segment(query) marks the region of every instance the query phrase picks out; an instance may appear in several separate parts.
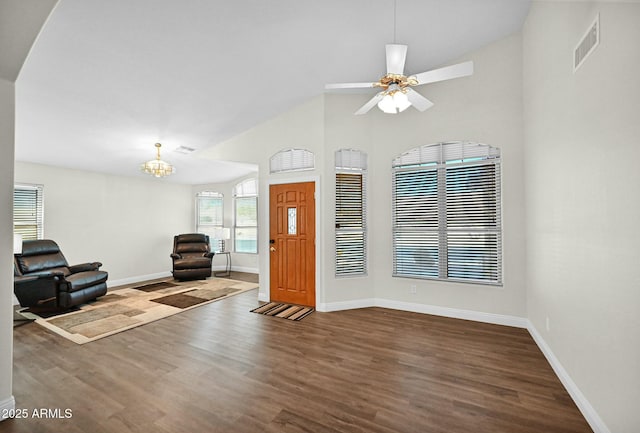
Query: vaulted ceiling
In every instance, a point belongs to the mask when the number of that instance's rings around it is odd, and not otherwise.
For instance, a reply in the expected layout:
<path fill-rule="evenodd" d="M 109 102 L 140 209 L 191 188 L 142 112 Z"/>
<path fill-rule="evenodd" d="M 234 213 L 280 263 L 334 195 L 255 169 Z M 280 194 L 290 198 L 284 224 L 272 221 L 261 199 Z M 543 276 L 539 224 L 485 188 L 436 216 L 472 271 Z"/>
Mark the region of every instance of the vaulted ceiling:
<path fill-rule="evenodd" d="M 251 165 L 198 158 L 200 151 L 247 130 L 324 92 L 324 83 L 374 80 L 385 73 L 384 44 L 395 42 L 409 45 L 406 72 L 416 73 L 437 67 L 522 28 L 531 0 L 396 0 L 394 13 L 394 0 L 233 0 L 60 0 L 37 40 L 16 81 L 16 160 L 130 176 L 146 176 L 138 171 L 139 164 L 155 156 L 154 142 L 162 142 L 163 158 L 177 165 L 178 172 L 166 181 L 192 184 L 227 181 L 255 170 Z M 197 149 L 188 156 L 174 151 L 179 145 Z"/>

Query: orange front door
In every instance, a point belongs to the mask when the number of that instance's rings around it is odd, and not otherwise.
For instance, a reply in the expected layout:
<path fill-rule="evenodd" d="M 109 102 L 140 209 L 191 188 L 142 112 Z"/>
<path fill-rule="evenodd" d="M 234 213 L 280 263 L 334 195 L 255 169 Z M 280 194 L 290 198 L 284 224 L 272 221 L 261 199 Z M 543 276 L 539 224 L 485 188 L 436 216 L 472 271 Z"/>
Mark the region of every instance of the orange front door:
<path fill-rule="evenodd" d="M 270 185 L 270 188 L 270 288 L 270 300 L 316 307 L 315 306 L 315 184 L 311 182 Z"/>

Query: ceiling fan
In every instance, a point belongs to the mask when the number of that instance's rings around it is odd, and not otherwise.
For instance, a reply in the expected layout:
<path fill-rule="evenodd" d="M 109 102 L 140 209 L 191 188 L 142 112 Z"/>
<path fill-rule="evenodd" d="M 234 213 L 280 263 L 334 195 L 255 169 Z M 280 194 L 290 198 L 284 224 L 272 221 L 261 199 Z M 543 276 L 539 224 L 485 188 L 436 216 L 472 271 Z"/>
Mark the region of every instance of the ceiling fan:
<path fill-rule="evenodd" d="M 419 111 L 424 111 L 434 105 L 432 102 L 411 88 L 411 87 L 472 75 L 473 71 L 473 62 L 469 61 L 409 76 L 404 75 L 404 68 L 406 57 L 407 45 L 390 44 L 386 46 L 386 55 L 387 73 L 380 80 L 372 82 L 326 84 L 325 89 L 371 88 L 378 87 L 383 89 L 353 114 L 359 115 L 364 114 L 376 105 L 385 113 L 394 114 L 403 111 L 411 105 Z"/>

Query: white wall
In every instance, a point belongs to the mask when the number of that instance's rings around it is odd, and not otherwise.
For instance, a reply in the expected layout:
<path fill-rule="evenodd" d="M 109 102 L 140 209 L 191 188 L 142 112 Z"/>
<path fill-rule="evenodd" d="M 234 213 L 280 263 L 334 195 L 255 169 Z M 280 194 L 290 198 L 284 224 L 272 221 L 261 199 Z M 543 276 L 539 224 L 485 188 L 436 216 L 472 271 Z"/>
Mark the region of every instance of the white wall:
<path fill-rule="evenodd" d="M 204 191 L 209 191 L 218 192 L 223 194 L 223 211 L 224 227 L 230 228 L 233 237 L 234 217 L 234 187 L 239 183 L 250 178 L 258 178 L 258 172 L 253 175 L 245 176 L 226 183 L 194 185 L 192 187 L 192 196 L 194 201 L 197 193 Z M 233 245 L 233 239 L 226 241 L 226 250 L 231 252 L 232 271 L 259 273 L 258 264 L 259 254 L 235 253 Z M 213 268 L 218 271 L 225 268 L 225 257 L 214 257 L 213 262 Z M 258 209 L 258 214 L 264 211 L 263 209 Z"/>
<path fill-rule="evenodd" d="M 0 58 L 0 150 L 2 154 L 0 161 L 0 305 L 0 410 L 10 410 L 16 406 L 12 393 L 13 329 L 12 325 L 13 311 L 13 272 L 12 267 L 13 255 L 13 192 L 15 125 L 15 81 L 33 43 L 40 31 L 44 22 L 58 0 L 7 0 L 0 3 L 0 26 L 3 36 L 0 42 L 0 50 L 3 54 Z"/>
<path fill-rule="evenodd" d="M 211 150 L 208 157 L 255 163 L 260 165 L 260 209 L 268 209 L 268 183 L 288 178 L 295 181 L 299 176 L 316 177 L 320 180 L 318 199 L 320 224 L 317 240 L 319 245 L 318 272 L 319 305 L 329 309 L 358 305 L 373 297 L 419 305 L 431 305 L 511 316 L 525 317 L 524 250 L 524 225 L 522 167 L 522 135 L 521 36 L 516 34 L 469 55 L 461 60 L 474 59 L 477 70 L 473 77 L 435 84 L 422 89 L 437 105 L 423 114 L 412 109 L 398 116 L 383 115 L 375 109 L 365 116 L 354 116 L 353 112 L 371 96 L 329 94 L 315 99 Z M 504 164 L 503 177 L 505 278 L 503 287 L 409 280 L 391 277 L 391 161 L 398 154 L 416 146 L 450 140 L 467 140 L 483 142 L 502 149 Z M 334 278 L 334 222 L 335 194 L 334 151 L 341 148 L 358 148 L 369 154 L 369 275 L 361 278 Z M 278 150 L 288 147 L 306 148 L 316 153 L 316 171 L 269 175 L 269 157 Z M 268 255 L 260 255 L 261 277 L 268 271 Z M 260 247 L 263 251 L 267 245 L 267 230 L 260 230 Z M 268 227 L 268 212 L 260 212 L 260 227 Z M 417 284 L 417 295 L 408 295 L 409 284 Z M 267 290 L 266 283 L 260 290 Z"/>
<path fill-rule="evenodd" d="M 326 97 L 326 130 L 327 180 L 333 169 L 333 150 L 344 147 L 355 147 L 369 153 L 369 198 L 368 219 L 369 223 L 370 281 L 340 280 L 333 278 L 333 262 L 326 261 L 328 298 L 336 301 L 362 295 L 412 304 L 436 306 L 518 317 L 525 317 L 523 180 L 521 60 L 521 35 L 517 33 L 471 53 L 458 61 L 473 60 L 475 69 L 473 76 L 416 88 L 436 104 L 430 110 L 419 112 L 411 108 L 399 115 L 386 115 L 375 108 L 364 116 L 353 116 L 353 112 L 371 96 L 345 96 L 332 94 Z M 391 161 L 401 153 L 422 145 L 455 140 L 482 142 L 501 149 L 503 165 L 503 223 L 504 285 L 500 287 L 392 277 Z M 329 201 L 324 218 L 333 220 L 334 202 Z M 333 196 L 335 188 L 332 182 L 326 182 L 326 196 Z M 417 294 L 409 294 L 409 285 L 417 285 Z M 366 285 L 374 286 L 374 294 L 366 292 Z M 328 255 L 333 254 L 333 242 L 329 242 Z M 324 236 L 333 237 L 333 230 L 329 230 Z"/>
<path fill-rule="evenodd" d="M 109 272 L 108 284 L 112 286 L 132 280 L 138 281 L 145 277 L 155 277 L 169 274 L 171 270 L 171 254 L 174 234 L 193 231 L 194 221 L 193 203 L 190 186 L 172 184 L 156 178 L 142 179 L 116 176 L 98 173 L 54 167 L 38 164 L 15 162 L 15 182 L 20 183 L 44 184 L 44 237 L 56 241 L 70 264 L 92 261 L 102 261 L 104 270 Z"/>
<path fill-rule="evenodd" d="M 305 103 L 293 110 L 268 121 L 236 137 L 203 152 L 206 157 L 223 160 L 254 163 L 258 165 L 259 199 L 259 231 L 258 235 L 259 251 L 268 251 L 269 229 L 268 231 L 269 182 L 303 181 L 319 178 L 324 166 L 324 122 L 323 118 L 324 108 L 324 97 L 319 97 Z M 269 158 L 278 151 L 291 148 L 302 148 L 314 152 L 316 156 L 316 170 L 270 175 L 269 170 Z M 258 264 L 261 281 L 259 292 L 260 299 L 269 299 L 269 254 L 259 254 Z M 332 247 L 318 235 L 317 251 Z M 322 295 L 321 282 L 318 281 L 316 289 Z M 318 200 L 316 206 L 322 208 L 322 200 Z M 325 221 L 318 221 L 323 226 Z M 317 268 L 321 269 L 322 261 Z"/>
<path fill-rule="evenodd" d="M 14 84 L 10 82 L 0 78 L 0 150 L 3 156 L 0 160 L 0 211 L 0 351 L 0 409 L 10 409 L 13 405 L 12 389 L 13 335 L 12 321 L 13 315 L 13 255 L 13 186 L 14 133 L 15 115 Z"/>
<path fill-rule="evenodd" d="M 637 409 L 640 397 L 640 276 L 638 269 L 640 196 L 638 189 L 640 182 L 640 56 L 636 45 L 640 38 L 640 5 L 628 3 L 534 2 L 523 31 L 524 65 L 525 171 L 526 175 L 528 316 L 569 375 L 602 419 L 612 433 L 640 432 L 640 413 Z M 572 70 L 572 52 L 593 19 L 600 12 L 601 44 L 574 76 Z"/>
<path fill-rule="evenodd" d="M 388 167 L 378 172 L 374 162 L 376 155 L 374 149 L 375 122 L 386 122 L 393 119 L 376 116 L 377 108 L 362 116 L 356 116 L 352 114 L 373 95 L 354 95 L 326 94 L 325 99 L 324 115 L 325 119 L 325 165 L 322 189 L 323 210 L 322 219 L 327 222 L 326 228 L 321 235 L 323 239 L 322 257 L 324 265 L 321 270 L 325 284 L 324 309 L 335 310 L 368 305 L 366 301 L 374 298 L 375 277 L 391 268 L 384 266 L 381 270 L 375 269 L 377 255 L 381 253 L 378 249 L 376 240 L 380 234 L 375 222 L 379 219 L 376 214 L 385 203 L 389 204 L 390 197 L 382 197 L 379 190 L 375 187 L 376 180 L 381 177 L 386 177 L 390 180 Z M 367 231 L 367 245 L 368 271 L 366 276 L 335 277 L 335 152 L 341 149 L 356 149 L 366 153 L 369 169 L 366 175 Z M 383 212 L 390 213 L 390 207 L 385 207 Z"/>

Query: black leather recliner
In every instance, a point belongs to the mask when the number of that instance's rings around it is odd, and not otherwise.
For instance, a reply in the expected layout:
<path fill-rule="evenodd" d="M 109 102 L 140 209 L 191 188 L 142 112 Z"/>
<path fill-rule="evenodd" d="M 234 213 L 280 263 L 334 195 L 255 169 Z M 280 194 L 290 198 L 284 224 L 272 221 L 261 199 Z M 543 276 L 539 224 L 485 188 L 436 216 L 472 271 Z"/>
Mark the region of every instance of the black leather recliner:
<path fill-rule="evenodd" d="M 99 269 L 103 264 L 99 262 L 87 263 L 70 266 L 56 243 L 51 240 L 28 240 L 23 242 L 22 254 L 14 254 L 14 292 L 21 306 L 42 309 L 66 309 L 95 299 L 106 294 L 108 273 Z"/>
<path fill-rule="evenodd" d="M 174 241 L 173 252 L 170 256 L 173 262 L 173 275 L 175 279 L 180 280 L 205 279 L 212 275 L 212 260 L 214 253 L 210 251 L 209 236 L 204 234 L 194 233 L 189 234 L 181 234 L 174 236 Z"/>

